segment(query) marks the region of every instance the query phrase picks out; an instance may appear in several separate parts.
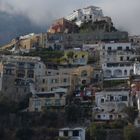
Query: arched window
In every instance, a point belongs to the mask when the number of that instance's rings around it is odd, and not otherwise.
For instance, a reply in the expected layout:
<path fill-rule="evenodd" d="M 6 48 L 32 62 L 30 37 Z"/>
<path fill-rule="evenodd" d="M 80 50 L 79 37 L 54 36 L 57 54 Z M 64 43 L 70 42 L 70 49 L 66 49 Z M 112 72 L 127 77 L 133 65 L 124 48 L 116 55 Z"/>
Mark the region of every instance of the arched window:
<path fill-rule="evenodd" d="M 117 77 L 121 77 L 122 75 L 122 70 L 118 69 L 116 70 L 114 70 L 114 76 Z"/>
<path fill-rule="evenodd" d="M 134 74 L 133 73 L 133 69 L 130 70 L 130 75 Z"/>
<path fill-rule="evenodd" d="M 88 75 L 86 70 L 83 70 L 81 73 L 81 77 L 86 77 Z"/>
<path fill-rule="evenodd" d="M 124 70 L 124 75 L 127 75 L 127 70 Z"/>

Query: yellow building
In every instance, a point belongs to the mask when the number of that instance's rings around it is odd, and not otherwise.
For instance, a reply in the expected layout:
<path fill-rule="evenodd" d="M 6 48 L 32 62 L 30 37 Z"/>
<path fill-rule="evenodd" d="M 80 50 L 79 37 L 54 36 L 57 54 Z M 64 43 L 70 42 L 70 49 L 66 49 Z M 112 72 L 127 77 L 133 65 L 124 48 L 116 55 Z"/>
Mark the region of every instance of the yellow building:
<path fill-rule="evenodd" d="M 29 52 L 30 50 L 35 49 L 39 47 L 41 48 L 45 48 L 46 47 L 46 43 L 47 35 L 48 34 L 44 33 L 37 34 L 32 33 L 27 35 L 23 36 L 18 37 L 20 38 L 14 39 L 10 42 L 11 43 L 5 45 L 0 48 L 3 50 L 12 50 L 14 47 L 14 51 L 25 51 Z"/>
<path fill-rule="evenodd" d="M 60 63 L 62 64 L 66 64 L 81 65 L 86 65 L 88 61 L 88 56 L 89 56 L 87 51 L 75 50 L 67 50 L 69 51 L 65 51 L 64 55 L 61 59 Z"/>
<path fill-rule="evenodd" d="M 31 82 L 35 82 L 36 81 L 36 77 L 38 77 L 38 75 L 44 75 L 45 72 L 43 71 L 45 68 L 44 64 L 41 62 L 39 57 L 31 57 L 15 56 L 9 55 L 7 56 L 1 56 L 0 73 L 1 71 L 0 84 L 0 88 L 2 92 L 3 93 L 12 100 L 16 101 L 20 101 L 20 99 L 24 98 L 30 91 L 29 87 L 29 83 Z"/>
<path fill-rule="evenodd" d="M 74 69 L 73 74 L 77 75 L 78 79 L 78 83 L 79 85 L 84 84 L 90 84 L 91 80 L 93 76 L 93 71 L 94 73 L 93 68 L 93 67 L 89 65 L 85 65 L 87 66 L 81 66 L 77 68 Z"/>
<path fill-rule="evenodd" d="M 75 90 L 76 86 L 84 84 L 90 84 L 93 74 L 93 67 L 88 65 L 87 66 L 71 67 L 64 68 L 52 69 L 46 69 L 46 75 L 42 77 L 40 76 L 39 75 L 37 83 L 38 89 L 36 89 L 40 92 L 48 91 L 52 91 L 56 89 L 61 87 L 62 88 L 67 88 L 69 93 L 70 93 Z"/>
<path fill-rule="evenodd" d="M 47 92 L 41 92 L 34 95 L 30 98 L 29 103 L 29 110 L 30 112 L 39 111 L 39 112 L 47 109 L 64 109 L 64 107 L 66 104 L 66 90 L 64 89 L 56 89 L 58 90 Z"/>

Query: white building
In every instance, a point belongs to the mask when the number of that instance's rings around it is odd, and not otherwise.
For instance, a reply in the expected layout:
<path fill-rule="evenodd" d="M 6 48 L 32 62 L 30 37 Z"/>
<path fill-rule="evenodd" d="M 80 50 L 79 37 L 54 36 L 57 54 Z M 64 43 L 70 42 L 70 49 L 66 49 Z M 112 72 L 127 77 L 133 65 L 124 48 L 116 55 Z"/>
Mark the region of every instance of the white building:
<path fill-rule="evenodd" d="M 103 91 L 95 93 L 95 101 L 97 106 L 94 110 L 94 119 L 97 120 L 114 120 L 119 118 L 123 118 L 125 115 L 122 111 L 125 107 L 129 106 L 130 101 L 129 96 L 129 90 L 114 89 L 114 90 L 107 91 Z"/>
<path fill-rule="evenodd" d="M 102 64 L 102 67 L 105 80 L 106 79 L 110 79 L 115 78 L 122 79 L 120 78 L 125 79 L 123 78 L 128 79 L 131 73 L 132 75 L 133 73 L 133 63 L 129 62 L 113 62 L 115 63 L 111 62 L 113 63 L 106 63 Z"/>
<path fill-rule="evenodd" d="M 140 75 L 140 63 L 134 63 L 134 75 Z"/>
<path fill-rule="evenodd" d="M 120 62 L 131 61 L 129 60 L 133 58 L 137 55 L 136 54 L 132 48 L 132 47 L 131 43 L 127 42 L 128 43 L 119 43 L 111 42 L 109 43 L 101 43 L 100 46 L 100 63 L 103 64 L 101 63 L 112 62 Z"/>
<path fill-rule="evenodd" d="M 102 66 L 103 71 L 104 75 L 104 78 L 126 78 L 126 79 L 131 75 L 129 74 L 133 74 L 133 63 L 129 61 L 137 56 L 135 50 L 133 50 L 131 43 L 128 42 L 124 43 L 116 43 L 113 41 L 109 43 L 100 43 L 100 63 Z"/>
<path fill-rule="evenodd" d="M 83 44 L 82 48 L 84 51 L 91 50 L 100 50 L 100 46 L 99 43 L 97 44 Z"/>
<path fill-rule="evenodd" d="M 68 137 L 69 139 L 70 140 L 85 140 L 85 128 L 79 127 L 75 127 L 77 128 L 63 128 L 59 130 L 59 137 Z"/>
<path fill-rule="evenodd" d="M 84 22 L 92 21 L 93 22 L 97 20 L 102 17 L 103 17 L 103 13 L 101 8 L 93 6 L 90 6 L 82 9 L 74 10 L 73 13 L 71 13 L 68 17 L 67 15 L 66 19 L 71 21 L 75 21 L 75 22 L 78 26 L 82 26 L 80 25 Z"/>

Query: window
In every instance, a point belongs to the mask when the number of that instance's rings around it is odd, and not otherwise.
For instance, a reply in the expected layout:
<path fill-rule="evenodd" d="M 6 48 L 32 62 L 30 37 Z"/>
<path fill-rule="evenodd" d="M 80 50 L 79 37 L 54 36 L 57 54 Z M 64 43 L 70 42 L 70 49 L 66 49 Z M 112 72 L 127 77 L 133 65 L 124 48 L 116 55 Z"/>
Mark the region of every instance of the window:
<path fill-rule="evenodd" d="M 126 50 L 129 50 L 129 46 L 126 46 Z"/>
<path fill-rule="evenodd" d="M 51 99 L 46 99 L 45 105 L 47 106 L 51 106 L 52 104 Z"/>
<path fill-rule="evenodd" d="M 127 101 L 127 96 L 122 96 L 122 101 Z"/>
<path fill-rule="evenodd" d="M 35 100 L 35 107 L 36 109 L 39 105 L 40 107 L 40 100 Z"/>
<path fill-rule="evenodd" d="M 66 77 L 65 79 L 64 77 L 63 82 L 66 83 L 67 81 Z"/>
<path fill-rule="evenodd" d="M 81 77 L 86 77 L 88 74 L 86 70 L 83 70 L 81 73 Z"/>
<path fill-rule="evenodd" d="M 105 46 L 102 46 L 103 51 L 105 48 Z"/>
<path fill-rule="evenodd" d="M 68 131 L 66 130 L 64 130 L 64 136 L 68 136 Z"/>
<path fill-rule="evenodd" d="M 42 88 L 41 91 L 44 92 L 44 88 Z"/>
<path fill-rule="evenodd" d="M 108 47 L 108 50 L 112 50 L 112 48 L 110 47 Z"/>
<path fill-rule="evenodd" d="M 120 115 L 118 115 L 118 118 L 121 119 L 123 117 Z"/>
<path fill-rule="evenodd" d="M 82 80 L 82 84 L 86 85 L 85 84 L 88 82 L 86 80 Z"/>
<path fill-rule="evenodd" d="M 82 58 L 86 57 L 84 56 L 86 55 L 82 55 Z"/>
<path fill-rule="evenodd" d="M 55 79 L 53 79 L 52 78 L 51 83 L 55 83 Z"/>
<path fill-rule="evenodd" d="M 30 69 L 34 69 L 35 65 L 34 63 L 27 63 L 27 67 Z"/>
<path fill-rule="evenodd" d="M 113 117 L 113 115 L 109 115 L 109 118 L 112 119 Z"/>
<path fill-rule="evenodd" d="M 120 59 L 120 61 L 123 61 L 123 56 L 121 56 Z"/>
<path fill-rule="evenodd" d="M 24 62 L 20 62 L 19 61 L 18 66 L 23 68 L 25 64 Z"/>
<path fill-rule="evenodd" d="M 124 70 L 124 75 L 127 75 L 127 70 Z"/>
<path fill-rule="evenodd" d="M 118 46 L 117 49 L 118 50 L 122 50 L 122 46 Z"/>
<path fill-rule="evenodd" d="M 35 112 L 38 112 L 38 108 L 35 108 Z"/>
<path fill-rule="evenodd" d="M 78 130 L 74 130 L 73 132 L 73 136 L 79 136 L 79 131 Z"/>
<path fill-rule="evenodd" d="M 104 103 L 104 98 L 102 98 L 101 101 L 101 103 Z"/>
<path fill-rule="evenodd" d="M 27 77 L 30 78 L 34 78 L 34 71 L 32 70 L 28 70 L 27 73 Z"/>
<path fill-rule="evenodd" d="M 16 73 L 17 73 L 17 77 L 22 78 L 24 78 L 25 74 L 25 71 L 23 70 L 17 70 Z"/>
<path fill-rule="evenodd" d="M 97 118 L 100 119 L 101 117 L 101 115 L 97 115 Z"/>
<path fill-rule="evenodd" d="M 45 79 L 44 80 L 43 78 L 42 83 L 45 83 Z"/>
<path fill-rule="evenodd" d="M 48 75 L 51 75 L 51 72 L 48 72 Z"/>
<path fill-rule="evenodd" d="M 58 79 L 55 79 L 55 83 L 58 83 Z"/>
<path fill-rule="evenodd" d="M 90 15 L 89 18 L 92 19 L 92 15 Z"/>
<path fill-rule="evenodd" d="M 84 19 L 86 19 L 86 16 L 84 16 Z"/>
<path fill-rule="evenodd" d="M 99 77 L 99 75 L 97 73 L 95 77 L 97 80 Z"/>
<path fill-rule="evenodd" d="M 130 70 L 130 75 L 134 74 L 133 73 L 133 69 Z"/>
<path fill-rule="evenodd" d="M 129 61 L 129 59 L 131 58 L 127 57 L 127 61 Z"/>
<path fill-rule="evenodd" d="M 55 101 L 55 105 L 58 106 L 62 105 L 61 104 L 60 99 L 56 99 Z"/>

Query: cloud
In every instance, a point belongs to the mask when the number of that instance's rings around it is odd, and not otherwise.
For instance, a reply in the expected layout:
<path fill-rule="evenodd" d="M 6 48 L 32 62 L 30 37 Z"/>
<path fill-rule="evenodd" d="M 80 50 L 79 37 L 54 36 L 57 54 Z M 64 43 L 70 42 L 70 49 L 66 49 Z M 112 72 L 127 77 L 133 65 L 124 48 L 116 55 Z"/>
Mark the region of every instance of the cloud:
<path fill-rule="evenodd" d="M 113 20 L 113 21 L 117 27 L 121 29 L 126 30 L 131 34 L 140 34 L 140 27 L 139 29 L 140 21 L 139 15 L 140 11 L 140 0 L 100 0 L 98 5 L 103 9 L 105 15 L 111 16 Z"/>
<path fill-rule="evenodd" d="M 51 23 L 52 21 L 53 20 L 62 16 L 64 16 L 66 15 L 76 8 L 82 7 L 85 5 L 85 1 L 88 3 L 90 2 L 91 4 L 90 0 L 81 0 L 82 1 L 76 0 L 69 0 L 71 1 L 65 0 L 0 0 L 0 10 L 11 14 L 21 14 L 27 17 L 33 22 L 39 25 L 43 25 Z"/>
<path fill-rule="evenodd" d="M 26 16 L 28 18 L 34 23 L 42 26 L 50 24 L 54 19 L 59 18 L 65 16 L 70 13 L 74 10 L 78 8 L 87 7 L 85 6 L 92 5 L 99 6 L 103 9 L 104 15 L 111 16 L 115 25 L 119 28 L 125 30 L 126 30 L 132 34 L 140 34 L 140 27 L 139 29 L 140 21 L 139 15 L 140 11 L 140 0 L 0 0 L 0 11 L 3 11 L 12 14 L 17 14 Z"/>

